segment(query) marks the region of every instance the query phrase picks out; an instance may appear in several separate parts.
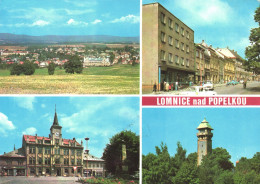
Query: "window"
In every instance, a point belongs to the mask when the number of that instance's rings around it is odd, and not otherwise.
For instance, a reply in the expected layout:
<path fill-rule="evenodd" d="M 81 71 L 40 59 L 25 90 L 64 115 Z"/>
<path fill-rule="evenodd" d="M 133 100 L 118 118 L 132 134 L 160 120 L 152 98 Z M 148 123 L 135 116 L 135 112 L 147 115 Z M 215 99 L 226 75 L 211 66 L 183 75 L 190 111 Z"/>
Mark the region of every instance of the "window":
<path fill-rule="evenodd" d="M 81 159 L 77 159 L 77 165 L 81 165 Z"/>
<path fill-rule="evenodd" d="M 181 27 L 181 35 L 184 36 L 184 29 L 185 28 Z"/>
<path fill-rule="evenodd" d="M 77 172 L 80 173 L 81 171 L 81 169 L 78 169 Z"/>
<path fill-rule="evenodd" d="M 200 59 L 204 58 L 203 57 L 202 52 L 200 52 Z"/>
<path fill-rule="evenodd" d="M 71 165 L 74 165 L 75 164 L 75 160 L 73 159 L 71 159 Z"/>
<path fill-rule="evenodd" d="M 55 164 L 60 164 L 60 159 L 58 158 L 55 159 Z"/>
<path fill-rule="evenodd" d="M 59 139 L 55 139 L 55 143 L 58 144 L 59 144 Z"/>
<path fill-rule="evenodd" d="M 173 44 L 173 38 L 170 36 L 169 35 L 168 41 L 170 46 L 174 45 Z"/>
<path fill-rule="evenodd" d="M 169 62 L 173 63 L 171 62 L 173 62 L 173 58 L 172 53 L 169 53 L 168 56 Z"/>
<path fill-rule="evenodd" d="M 161 40 L 164 44 L 166 42 L 165 35 L 165 33 L 163 32 L 161 32 Z"/>
<path fill-rule="evenodd" d="M 64 165 L 69 165 L 69 159 L 68 158 L 64 158 Z"/>
<path fill-rule="evenodd" d="M 71 150 L 71 155 L 74 155 L 75 154 L 75 150 Z"/>
<path fill-rule="evenodd" d="M 176 54 L 175 56 L 175 63 L 178 64 L 179 64 L 179 58 Z"/>
<path fill-rule="evenodd" d="M 186 59 L 186 66 L 189 67 L 189 59 Z"/>
<path fill-rule="evenodd" d="M 50 174 L 50 170 L 48 169 L 46 169 L 46 174 Z"/>
<path fill-rule="evenodd" d="M 165 15 L 164 13 L 161 13 L 161 22 L 164 24 L 166 24 L 166 20 Z"/>
<path fill-rule="evenodd" d="M 18 161 L 18 165 L 23 165 L 23 161 Z"/>
<path fill-rule="evenodd" d="M 64 149 L 64 155 L 69 155 L 69 149 Z"/>
<path fill-rule="evenodd" d="M 181 42 L 181 50 L 184 51 L 184 43 Z"/>
<path fill-rule="evenodd" d="M 35 147 L 29 147 L 29 153 L 31 154 L 35 154 Z"/>
<path fill-rule="evenodd" d="M 173 29 L 173 23 L 172 19 L 169 18 L 168 20 L 169 28 L 172 29 Z"/>
<path fill-rule="evenodd" d="M 92 167 L 91 163 L 89 163 L 88 166 L 90 169 Z"/>
<path fill-rule="evenodd" d="M 179 42 L 176 38 L 175 43 L 175 47 L 178 48 L 179 48 Z"/>
<path fill-rule="evenodd" d="M 186 45 L 186 52 L 189 53 L 189 47 L 190 46 Z"/>
<path fill-rule="evenodd" d="M 74 174 L 74 169 L 72 167 L 71 173 Z"/>
<path fill-rule="evenodd" d="M 82 155 L 82 151 L 81 150 L 77 150 L 77 156 L 81 156 Z"/>
<path fill-rule="evenodd" d="M 30 168 L 30 174 L 35 174 L 35 168 Z"/>
<path fill-rule="evenodd" d="M 42 164 L 42 158 L 40 157 L 38 157 L 38 164 Z"/>
<path fill-rule="evenodd" d="M 50 148 L 45 148 L 45 154 L 50 154 L 51 151 Z"/>
<path fill-rule="evenodd" d="M 58 155 L 60 154 L 60 149 L 58 148 L 55 149 L 55 154 L 59 154 Z"/>
<path fill-rule="evenodd" d="M 30 157 L 29 160 L 29 164 L 35 164 L 35 157 Z"/>
<path fill-rule="evenodd" d="M 161 60 L 165 60 L 165 51 L 163 50 L 161 50 Z"/>
<path fill-rule="evenodd" d="M 45 161 L 45 165 L 50 165 L 50 158 L 46 158 L 44 159 Z"/>
<path fill-rule="evenodd" d="M 12 165 L 12 161 L 10 160 L 8 160 L 6 161 L 7 165 Z"/>
<path fill-rule="evenodd" d="M 185 58 L 181 57 L 181 63 L 184 67 L 184 59 Z"/>
<path fill-rule="evenodd" d="M 175 24 L 175 30 L 178 34 L 179 32 L 179 26 L 176 22 Z"/>
<path fill-rule="evenodd" d="M 190 32 L 186 31 L 186 38 L 189 39 L 190 35 L 189 37 L 189 33 Z"/>
<path fill-rule="evenodd" d="M 42 140 L 38 140 L 38 143 L 41 144 L 42 144 Z"/>
<path fill-rule="evenodd" d="M 68 174 L 68 169 L 65 169 L 65 174 Z"/>
<path fill-rule="evenodd" d="M 196 50 L 196 57 L 199 57 L 199 52 L 200 51 Z"/>
<path fill-rule="evenodd" d="M 42 152 L 42 148 L 40 146 L 38 149 L 38 153 L 41 154 Z"/>

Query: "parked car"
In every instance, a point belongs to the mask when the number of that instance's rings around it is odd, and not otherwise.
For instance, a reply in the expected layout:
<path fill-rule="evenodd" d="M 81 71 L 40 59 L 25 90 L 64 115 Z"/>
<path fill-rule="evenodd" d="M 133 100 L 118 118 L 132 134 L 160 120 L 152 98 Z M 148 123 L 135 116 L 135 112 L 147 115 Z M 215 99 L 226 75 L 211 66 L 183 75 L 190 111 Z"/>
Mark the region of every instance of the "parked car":
<path fill-rule="evenodd" d="M 181 95 L 192 96 L 198 96 L 196 95 L 203 96 L 209 96 L 216 95 L 218 94 L 214 91 L 210 91 L 209 88 L 205 88 L 202 86 L 192 86 L 188 88 L 187 91 L 183 91 L 179 94 Z"/>
<path fill-rule="evenodd" d="M 240 83 L 235 80 L 233 80 L 229 82 L 228 81 L 227 85 L 236 85 Z"/>
<path fill-rule="evenodd" d="M 239 83 L 242 84 L 244 83 L 244 80 L 240 80 Z"/>
<path fill-rule="evenodd" d="M 208 88 L 210 90 L 214 90 L 214 86 L 212 81 L 209 80 L 207 81 L 203 84 L 203 88 Z"/>

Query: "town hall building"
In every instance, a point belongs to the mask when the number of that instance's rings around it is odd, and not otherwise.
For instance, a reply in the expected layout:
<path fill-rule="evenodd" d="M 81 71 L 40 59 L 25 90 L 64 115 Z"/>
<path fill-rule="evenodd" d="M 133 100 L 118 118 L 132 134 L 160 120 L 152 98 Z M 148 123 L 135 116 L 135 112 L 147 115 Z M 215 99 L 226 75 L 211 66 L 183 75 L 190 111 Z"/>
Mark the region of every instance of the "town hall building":
<path fill-rule="evenodd" d="M 83 170 L 83 163 L 86 162 L 86 154 L 84 151 L 83 143 L 81 140 L 81 143 L 77 142 L 75 138 L 71 139 L 67 139 L 63 138 L 62 132 L 62 128 L 59 124 L 57 114 L 55 108 L 55 113 L 53 123 L 50 129 L 50 133 L 48 137 L 41 136 L 35 135 L 23 135 L 22 142 L 22 148 L 16 149 L 14 147 L 14 151 L 0 155 L 0 175 L 7 176 L 84 176 L 84 169 L 87 170 L 86 165 Z M 101 164 L 98 165 L 99 169 L 103 171 L 103 164 L 104 160 L 100 159 Z M 89 174 L 92 175 L 92 170 L 90 170 Z"/>

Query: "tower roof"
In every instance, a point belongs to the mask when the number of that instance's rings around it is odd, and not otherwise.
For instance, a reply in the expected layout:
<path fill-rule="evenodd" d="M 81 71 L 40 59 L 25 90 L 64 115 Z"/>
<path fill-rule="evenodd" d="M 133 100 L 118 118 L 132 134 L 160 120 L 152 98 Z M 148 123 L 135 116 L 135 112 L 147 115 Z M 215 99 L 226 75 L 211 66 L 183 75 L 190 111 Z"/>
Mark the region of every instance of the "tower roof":
<path fill-rule="evenodd" d="M 209 129 L 213 130 L 213 129 L 210 125 L 208 121 L 207 121 L 205 117 L 204 119 L 197 128 L 198 129 Z"/>
<path fill-rule="evenodd" d="M 59 126 L 58 119 L 56 111 L 56 104 L 55 106 L 55 113 L 53 122 L 53 126 Z"/>

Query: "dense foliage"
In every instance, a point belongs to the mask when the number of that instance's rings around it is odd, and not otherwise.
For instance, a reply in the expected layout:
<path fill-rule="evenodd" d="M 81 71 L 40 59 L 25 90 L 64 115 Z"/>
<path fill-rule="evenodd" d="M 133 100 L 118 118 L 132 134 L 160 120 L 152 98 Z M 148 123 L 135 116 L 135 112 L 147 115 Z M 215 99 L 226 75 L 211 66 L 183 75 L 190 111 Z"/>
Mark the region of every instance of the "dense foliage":
<path fill-rule="evenodd" d="M 168 149 L 166 145 L 162 143 L 160 147 L 156 147 L 156 154 L 149 153 L 145 157 L 143 154 L 143 164 L 142 175 L 144 184 L 251 184 L 255 184 L 260 183 L 260 152 L 256 153 L 253 158 L 249 159 L 243 157 L 239 161 L 235 168 L 230 159 L 231 157 L 227 150 L 222 148 L 217 148 L 213 149 L 211 154 L 209 154 L 204 157 L 200 166 L 197 166 L 197 153 L 192 153 L 186 156 L 186 150 L 182 148 L 181 144 L 178 141 L 176 153 L 173 157 L 168 153 Z"/>
<path fill-rule="evenodd" d="M 108 172 L 114 174 L 121 174 L 122 172 L 122 166 L 124 163 L 124 165 L 128 166 L 128 173 L 126 174 L 132 174 L 136 171 L 138 171 L 139 165 L 139 136 L 138 136 L 134 133 L 130 131 L 123 131 L 111 137 L 109 145 L 107 144 L 102 157 L 105 161 L 105 167 Z M 122 160 L 122 144 L 126 144 L 126 155 L 127 157 L 123 164 Z"/>
<path fill-rule="evenodd" d="M 116 178 L 114 179 L 100 178 L 96 178 L 92 177 L 90 178 L 80 178 L 78 181 L 78 182 L 88 184 L 137 184 L 140 183 L 136 180 L 125 180 Z"/>
<path fill-rule="evenodd" d="M 51 62 L 48 67 L 48 73 L 49 75 L 53 75 L 55 71 L 55 64 L 52 62 Z"/>
<path fill-rule="evenodd" d="M 246 63 L 249 70 L 253 70 L 256 74 L 260 74 L 260 26 L 260 7 L 258 7 L 255 12 L 254 20 L 258 23 L 258 27 L 256 28 L 251 29 L 251 32 L 249 38 L 251 45 L 246 48 L 245 53 L 246 57 L 248 60 L 248 62 Z"/>
<path fill-rule="evenodd" d="M 64 68 L 67 74 L 68 73 L 73 73 L 71 74 L 78 73 L 78 74 L 82 73 L 83 69 L 83 64 L 80 60 L 78 56 L 74 55 L 75 56 L 71 56 L 69 61 L 64 64 Z"/>
<path fill-rule="evenodd" d="M 25 61 L 24 64 L 13 64 L 11 69 L 10 70 L 10 74 L 13 75 L 19 75 L 23 74 L 26 75 L 30 75 L 34 74 L 35 70 L 35 67 L 33 63 L 28 61 Z"/>

